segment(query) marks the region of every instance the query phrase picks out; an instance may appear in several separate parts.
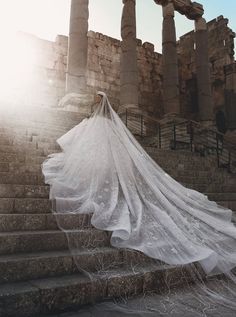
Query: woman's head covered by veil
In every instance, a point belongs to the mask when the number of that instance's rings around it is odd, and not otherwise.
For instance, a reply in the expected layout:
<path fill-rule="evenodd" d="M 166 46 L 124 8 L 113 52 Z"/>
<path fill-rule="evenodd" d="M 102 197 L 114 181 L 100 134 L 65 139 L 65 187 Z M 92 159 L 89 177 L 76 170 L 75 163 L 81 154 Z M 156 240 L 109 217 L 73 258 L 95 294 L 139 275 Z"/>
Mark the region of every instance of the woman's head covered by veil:
<path fill-rule="evenodd" d="M 101 91 L 97 91 L 95 96 L 95 100 L 98 105 L 97 109 L 94 111 L 94 115 L 98 115 L 106 117 L 110 119 L 111 119 L 111 115 L 112 109 L 111 105 L 105 92 Z"/>

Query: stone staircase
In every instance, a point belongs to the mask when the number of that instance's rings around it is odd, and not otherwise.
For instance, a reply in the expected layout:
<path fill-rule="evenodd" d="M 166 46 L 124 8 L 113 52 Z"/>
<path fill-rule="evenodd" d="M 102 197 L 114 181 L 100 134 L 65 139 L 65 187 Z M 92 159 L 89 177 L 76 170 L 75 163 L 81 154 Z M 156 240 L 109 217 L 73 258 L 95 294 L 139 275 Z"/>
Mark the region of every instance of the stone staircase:
<path fill-rule="evenodd" d="M 48 154 L 61 150 L 54 141 L 61 135 L 70 129 L 82 119 L 78 114 L 48 109 L 7 113 L 2 113 L 0 120 L 0 317 L 15 316 L 19 317 L 38 316 L 66 311 L 78 308 L 82 305 L 114 297 L 138 295 L 150 291 L 162 292 L 166 287 L 166 280 L 175 287 L 183 285 L 189 278 L 183 267 L 179 268 L 173 267 L 149 258 L 138 252 L 126 249 L 117 249 L 110 246 L 109 242 L 110 236 L 109 232 L 101 231 L 92 227 L 89 215 L 60 215 L 68 234 L 76 238 L 81 249 L 76 256 L 76 260 L 82 270 L 78 269 L 68 247 L 66 234 L 58 228 L 56 220 L 50 209 L 50 204 L 48 199 L 49 187 L 45 185 L 41 171 L 41 164 Z M 236 178 L 230 175 L 226 171 L 217 169 L 216 164 L 212 159 L 199 157 L 189 152 L 160 151 L 147 146 L 147 151 L 168 173 L 185 185 L 208 194 L 210 198 L 224 205 L 236 210 Z M 85 269 L 89 274 L 82 274 Z M 77 228 L 75 232 L 69 231 Z"/>

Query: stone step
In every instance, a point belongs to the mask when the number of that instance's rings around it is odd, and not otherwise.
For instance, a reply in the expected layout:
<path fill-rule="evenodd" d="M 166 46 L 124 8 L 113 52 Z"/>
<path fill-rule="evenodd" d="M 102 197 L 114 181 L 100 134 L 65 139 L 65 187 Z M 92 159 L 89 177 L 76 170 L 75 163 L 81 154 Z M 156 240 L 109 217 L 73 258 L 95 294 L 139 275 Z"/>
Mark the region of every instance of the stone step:
<path fill-rule="evenodd" d="M 42 167 L 41 169 L 41 164 L 33 164 L 17 163 L 11 162 L 13 163 L 0 163 L 0 172 L 9 172 L 16 173 L 14 172 L 23 173 L 41 173 Z"/>
<path fill-rule="evenodd" d="M 160 167 L 165 168 L 170 168 L 178 170 L 186 170 L 184 169 L 190 170 L 194 170 L 213 171 L 222 171 L 218 168 L 216 164 L 213 164 L 207 161 L 195 161 L 194 159 L 190 158 L 187 160 L 176 159 L 176 160 L 168 158 L 168 157 L 160 159 L 161 158 L 152 157 L 154 160 Z M 222 169 L 223 172 L 225 170 L 223 169 Z"/>
<path fill-rule="evenodd" d="M 230 175 L 222 173 L 216 173 L 214 174 L 209 172 L 207 173 L 204 171 L 197 171 L 192 173 L 189 171 L 176 171 L 165 169 L 163 170 L 174 178 L 181 182 L 188 183 L 198 183 L 207 184 L 211 182 L 220 183 L 225 182 L 230 180 L 232 184 L 236 183 L 236 176 L 232 177 Z M 34 171 L 22 172 L 17 169 L 17 171 L 0 172 L 0 182 L 3 184 L 12 183 L 11 178 L 18 180 L 14 184 L 27 184 L 24 179 L 29 180 L 31 177 L 35 179 L 35 185 L 43 181 L 44 184 L 44 179 L 40 168 L 38 171 Z M 6 169 L 8 165 L 4 165 Z M 29 184 L 34 184 L 34 183 L 30 182 Z M 22 183 L 21 183 L 20 179 L 22 179 Z"/>
<path fill-rule="evenodd" d="M 165 265 L 152 264 L 142 266 L 136 270 L 120 268 L 105 271 L 98 274 L 93 274 L 90 278 L 79 273 L 57 277 L 53 277 L 41 279 L 33 279 L 26 282 L 16 282 L 4 284 L 0 286 L 0 310 L 8 317 L 30 317 L 37 314 L 39 315 L 57 313 L 78 308 L 82 305 L 89 304 L 109 298 L 125 297 L 129 297 L 156 290 L 159 294 L 167 290 L 167 279 L 171 278 L 173 287 L 178 287 L 183 286 L 191 281 L 191 277 L 186 272 L 185 267 L 176 267 Z"/>
<path fill-rule="evenodd" d="M 26 157 L 24 153 L 6 153 L 0 152 L 0 161 L 1 163 L 18 162 L 25 162 Z M 44 157 L 43 159 L 45 159 Z M 32 156 L 31 157 L 32 159 Z M 41 158 L 42 160 L 42 157 Z"/>
<path fill-rule="evenodd" d="M 214 167 L 217 165 L 216 158 L 209 160 L 208 157 L 200 157 L 193 155 L 181 155 L 176 151 L 171 151 L 175 153 L 171 153 L 170 155 L 169 151 L 165 151 L 163 150 L 164 153 L 160 154 L 161 153 L 148 153 L 155 161 L 160 162 L 166 162 L 171 163 L 175 166 L 179 164 L 187 165 L 191 163 L 192 164 L 194 164 L 194 166 L 201 166 L 202 162 L 205 166 Z"/>
<path fill-rule="evenodd" d="M 44 184 L 45 185 L 25 185 L 5 184 L 0 184 L 0 198 L 48 198 L 49 196 L 49 186 Z M 212 184 L 209 186 L 204 185 L 206 184 L 200 184 L 193 186 L 193 184 L 183 183 L 182 184 L 183 186 L 197 190 L 201 192 L 213 194 L 211 193 L 217 193 L 215 194 L 222 193 L 234 193 L 236 192 L 236 188 L 234 185 L 222 184 L 220 185 L 216 184 Z M 204 186 L 204 190 L 200 190 L 203 188 Z"/>
<path fill-rule="evenodd" d="M 167 173 L 176 177 L 187 176 L 187 177 L 191 177 L 202 178 L 200 177 L 207 178 L 214 177 L 214 172 L 212 171 L 193 170 L 189 170 L 183 169 L 185 170 L 178 170 L 170 169 L 169 167 L 164 169 Z M 221 175 L 223 174 L 219 173 L 221 177 Z"/>
<path fill-rule="evenodd" d="M 46 148 L 34 149 L 31 151 L 27 150 L 23 151 L 21 147 L 20 149 L 12 148 L 12 149 L 8 146 L 4 149 L 9 152 L 0 152 L 0 162 L 3 163 L 13 163 L 13 162 L 17 163 L 19 162 L 24 163 L 28 162 L 34 164 L 41 163 L 45 160 L 47 155 L 52 153 L 61 152 L 61 150 L 58 146 L 57 149 L 53 148 Z M 212 171 L 216 171 L 220 173 L 225 173 L 225 169 L 219 169 L 210 162 L 206 160 L 199 161 L 192 158 L 178 159 L 177 155 L 172 161 L 168 156 L 162 158 L 162 159 L 154 157 L 154 160 L 156 160 L 158 165 L 164 169 L 168 169 L 169 168 L 177 170 L 186 170 Z"/>
<path fill-rule="evenodd" d="M 27 135 L 20 136 L 20 135 L 11 135 L 4 133 L 0 133 L 0 145 L 10 145 L 17 144 L 17 142 L 21 143 L 22 142 L 33 142 L 32 137 Z"/>
<path fill-rule="evenodd" d="M 12 115 L 1 113 L 0 122 L 4 127 L 4 124 L 17 126 L 19 125 L 23 125 L 27 126 L 27 124 L 42 125 L 50 125 L 61 126 L 75 124 L 81 121 L 84 117 L 85 116 L 80 116 L 78 112 L 73 114 L 73 116 L 68 116 L 68 113 L 63 112 L 65 113 L 60 114 L 55 112 L 48 115 L 47 112 L 42 112 L 40 113 L 34 110 L 35 111 L 28 112 L 24 112 L 18 113 L 20 112 L 15 111 Z"/>
<path fill-rule="evenodd" d="M 6 120 L 4 121 L 0 120 L 1 130 L 0 128 L 0 133 L 12 135 L 18 133 L 16 132 L 20 132 L 20 134 L 24 134 L 26 132 L 31 131 L 35 132 L 36 131 L 42 131 L 42 129 L 45 129 L 45 131 L 54 132 L 60 132 L 64 133 L 70 129 L 74 126 L 78 124 L 81 120 L 79 122 L 77 121 L 68 121 L 68 122 L 61 120 L 57 122 L 52 122 L 54 121 L 48 122 L 38 121 L 31 122 L 27 120 L 18 120 L 20 121 Z"/>
<path fill-rule="evenodd" d="M 160 162 L 156 161 L 159 166 L 165 170 L 169 170 L 178 171 L 179 173 L 192 172 L 197 174 L 199 172 L 203 172 L 204 174 L 209 173 L 218 173 L 223 174 L 226 172 L 222 169 L 219 169 L 211 165 L 207 165 L 203 163 L 200 163 L 196 164 L 189 160 L 187 163 L 183 163 L 171 162 L 167 160 L 169 159 L 166 159 Z M 30 165 L 30 163 L 27 163 L 29 157 L 30 158 L 28 154 L 23 152 L 25 160 L 22 163 L 22 159 L 19 161 L 17 161 L 14 156 L 13 159 L 9 158 L 9 160 L 3 159 L 1 161 L 1 156 L 0 159 L 0 163 L 8 163 L 10 167 L 21 168 L 22 168 L 26 165 Z M 55 153 L 62 152 L 62 151 L 59 147 L 52 149 L 54 148 L 40 148 L 34 149 L 38 150 L 42 150 L 42 160 L 47 158 L 45 156 L 46 151 L 49 151 Z M 39 163 L 35 163 L 31 165 L 39 165 Z M 34 161 L 31 158 L 31 162 L 36 162 Z M 40 157 L 37 153 L 36 157 Z M 11 153 L 17 153 L 15 152 L 17 151 L 13 152 Z M 31 157 L 32 158 L 32 154 Z"/>
<path fill-rule="evenodd" d="M 42 174 L 40 173 L 20 173 L 4 172 L 0 172 L 0 183 L 3 184 L 11 184 L 30 185 L 44 185 L 44 178 Z"/>
<path fill-rule="evenodd" d="M 72 255 L 70 250 L 38 252 L 14 254 L 12 255 L 0 255 L 0 284 L 3 283 L 20 281 L 65 275 L 76 273 L 78 273 L 78 269 L 73 258 L 76 258 L 76 262 L 79 263 L 80 269 L 89 272 L 100 272 L 106 270 L 113 270 L 120 267 L 127 268 L 135 265 L 136 270 L 140 266 L 146 264 L 161 264 L 161 261 L 155 260 L 146 256 L 142 253 L 137 251 L 126 249 L 122 249 L 111 247 L 100 247 L 95 249 L 81 249 Z"/>
<path fill-rule="evenodd" d="M 9 213 L 47 213 L 51 211 L 51 203 L 49 199 L 43 198 L 0 198 L 0 213 L 8 214 Z"/>
<path fill-rule="evenodd" d="M 16 214 L 4 214 L 0 213 L 0 232 L 24 231 L 45 230 L 57 230 L 61 227 L 64 229 L 77 229 L 94 228 L 91 224 L 91 220 L 92 214 L 71 214 L 55 213 L 57 214 L 49 213 L 42 213 L 32 214 L 28 213 Z"/>
<path fill-rule="evenodd" d="M 217 192 L 221 193 L 226 192 L 230 192 L 235 193 L 236 191 L 236 186 L 233 184 L 230 185 L 222 183 L 223 184 L 217 184 L 213 183 L 207 184 L 196 184 L 186 183 L 182 182 L 181 184 L 186 187 L 189 188 L 199 191 L 203 193 L 217 193 Z"/>
<path fill-rule="evenodd" d="M 16 128 L 12 127 L 4 128 L 0 128 L 0 133 L 2 134 L 6 134 L 14 136 L 16 135 L 21 136 L 27 136 L 31 138 L 35 136 L 43 138 L 48 138 L 53 140 L 58 138 L 62 135 L 69 131 L 71 127 L 61 129 L 49 128 L 47 126 L 41 127 L 30 127 L 26 125 L 27 126 L 18 127 Z"/>
<path fill-rule="evenodd" d="M 231 192 L 227 193 L 228 192 L 220 193 L 206 193 L 206 195 L 207 195 L 209 199 L 213 200 L 230 201 L 236 201 L 236 189 L 235 187 L 235 192 Z"/>
<path fill-rule="evenodd" d="M 6 122 L 0 122 L 0 133 L 11 135 L 31 135 L 36 133 L 36 136 L 38 133 L 47 134 L 47 132 L 49 136 L 53 136 L 58 134 L 59 133 L 64 133 L 72 126 L 74 126 L 74 124 L 70 124 L 66 125 L 59 123 L 55 125 L 56 124 L 49 124 L 41 122 L 42 123 L 30 122 L 29 121 L 23 122 L 10 122 L 4 121 Z"/>
<path fill-rule="evenodd" d="M 49 196 L 49 186 L 47 185 L 25 185 L 5 184 L 0 184 L 0 198 L 48 198 Z"/>
<path fill-rule="evenodd" d="M 36 149 L 34 144 L 30 144 L 30 142 L 29 141 L 29 145 L 13 145 L 15 146 L 7 145 L 0 145 L 0 152 L 5 153 L 11 153 L 15 154 L 22 153 L 22 154 L 26 153 L 37 156 L 42 156 L 46 155 L 45 153 L 49 151 L 44 151 L 44 149 Z"/>
<path fill-rule="evenodd" d="M 189 176 L 185 176 L 169 175 L 178 182 L 182 183 L 186 183 L 195 185 L 202 184 L 208 185 L 212 183 L 217 184 L 227 183 L 225 182 L 228 180 L 223 177 L 225 176 L 219 175 L 221 176 L 215 175 L 211 177 L 199 177 Z"/>
<path fill-rule="evenodd" d="M 59 146 L 56 141 L 57 138 L 48 138 L 32 135 L 12 135 L 0 133 L 0 146 L 4 145 L 13 146 L 21 145 L 25 146 L 29 145 L 29 146 L 33 145 L 36 148 L 55 148 L 53 147 L 59 148 Z"/>
<path fill-rule="evenodd" d="M 0 139 L 0 149 L 2 152 L 6 152 L 6 148 L 8 153 L 10 148 L 12 147 L 17 150 L 12 153 L 14 153 L 20 149 L 20 151 L 25 150 L 31 149 L 33 150 L 33 154 L 35 154 L 37 155 L 37 152 L 35 153 L 34 150 L 48 150 L 46 151 L 60 150 L 60 146 L 55 142 L 51 142 L 33 141 L 21 141 L 12 139 L 8 138 L 10 139 Z"/>
<path fill-rule="evenodd" d="M 68 248 L 67 234 L 68 236 L 76 238 L 77 246 L 83 248 L 92 248 L 110 245 L 109 233 L 107 232 L 96 229 L 79 229 L 75 231 L 67 231 L 67 233 L 59 230 L 26 231 L 0 232 L 0 254 L 11 254 L 23 252 L 50 251 L 69 249 Z"/>
<path fill-rule="evenodd" d="M 220 205 L 228 208 L 236 212 L 236 201 L 230 201 L 224 200 L 220 201 L 220 200 L 215 201 Z"/>
<path fill-rule="evenodd" d="M 29 163 L 7 162 L 0 162 L 0 172 L 12 172 L 25 173 L 23 172 L 30 173 L 36 173 L 34 172 L 41 173 L 42 166 L 40 165 L 43 163 Z M 211 177 L 216 173 L 223 176 L 225 175 L 224 171 L 223 173 L 213 170 L 205 169 L 207 170 L 195 169 L 189 167 L 189 169 L 186 168 L 179 170 L 175 168 L 168 166 L 163 166 L 162 164 L 161 168 L 167 173 L 171 175 L 182 176 L 206 177 Z M 44 158 L 43 162 L 46 158 L 47 157 L 44 157 Z"/>
<path fill-rule="evenodd" d="M 36 119 L 38 120 L 40 118 L 44 120 L 50 119 L 50 120 L 54 118 L 57 120 L 61 118 L 65 118 L 74 120 L 78 120 L 79 118 L 83 117 L 79 112 L 69 111 L 65 111 L 61 109 L 43 106 L 28 106 L 20 107 L 20 109 L 14 105 L 10 104 L 7 108 L 3 108 L 3 110 L 1 113 L 2 117 L 9 118 L 15 118 L 19 117 L 23 119 L 27 118 L 32 121 L 32 119 Z"/>
<path fill-rule="evenodd" d="M 33 197 L 17 198 L 12 198 L 7 197 L 9 198 L 0 198 L 0 213 L 8 214 L 9 213 L 47 213 L 51 211 L 51 203 L 48 198 L 37 198 Z M 229 201 L 236 201 L 236 193 L 234 192 L 232 193 L 207 193 L 208 196 L 210 200 Z M 41 195 L 41 192 L 39 192 L 39 195 Z M 42 187 L 41 185 L 40 188 Z M 46 192 L 45 195 L 46 197 Z"/>
<path fill-rule="evenodd" d="M 49 186 L 47 185 L 27 185 L 5 184 L 0 184 L 0 198 L 48 198 L 49 196 Z M 235 192 L 235 187 L 232 185 L 223 185 L 219 187 L 214 184 L 212 185 L 215 185 L 207 188 L 212 190 L 206 192 L 212 193 L 210 192 L 212 192 L 216 193 L 219 188 L 219 192 Z M 201 191 L 200 188 L 202 187 L 206 188 L 206 184 L 199 184 L 199 189 L 196 190 Z M 182 185 L 188 187 L 189 189 L 192 184 L 182 183 Z"/>
<path fill-rule="evenodd" d="M 56 119 L 56 118 L 49 120 L 46 119 L 48 118 L 38 119 L 33 118 L 35 119 L 30 120 L 30 118 L 23 119 L 23 120 L 19 118 L 17 121 L 15 118 L 5 118 L 4 121 L 1 117 L 0 119 L 0 123 L 2 128 L 11 128 L 16 129 L 25 127 L 40 128 L 45 126 L 52 129 L 57 130 L 66 129 L 72 126 L 76 125 L 83 120 L 83 118 L 79 118 L 79 120 L 74 119 L 74 120 L 69 119 L 69 120 L 61 118 Z"/>

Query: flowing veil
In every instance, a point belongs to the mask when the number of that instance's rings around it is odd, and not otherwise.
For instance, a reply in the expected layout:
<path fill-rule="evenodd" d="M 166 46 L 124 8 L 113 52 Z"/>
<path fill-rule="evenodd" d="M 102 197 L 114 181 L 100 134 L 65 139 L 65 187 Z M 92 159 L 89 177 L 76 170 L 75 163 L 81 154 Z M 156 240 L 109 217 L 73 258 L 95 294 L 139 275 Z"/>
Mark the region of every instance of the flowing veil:
<path fill-rule="evenodd" d="M 93 278 L 93 274 L 80 263 L 79 254 L 81 247 L 79 231 L 75 224 L 74 229 L 68 228 L 64 215 L 73 216 L 83 216 L 82 221 L 89 223 L 98 230 L 109 232 L 110 244 L 116 248 L 126 248 L 141 252 L 154 261 L 183 268 L 186 279 L 194 281 L 198 288 L 192 288 L 198 301 L 206 305 L 217 302 L 236 310 L 236 292 L 230 282 L 235 286 L 236 280 L 233 270 L 236 266 L 236 227 L 231 221 L 233 211 L 209 200 L 207 196 L 195 190 L 187 188 L 175 180 L 160 167 L 146 152 L 127 128 L 112 107 L 105 93 L 99 92 L 102 97 L 101 101 L 90 118 L 85 119 L 57 140 L 63 152 L 51 154 L 42 164 L 42 169 L 46 183 L 50 185 L 50 199 L 52 203 L 52 211 L 56 217 L 58 225 L 67 235 L 68 245 L 79 270 Z M 99 235 L 93 236 L 89 235 L 87 247 L 96 248 L 99 244 Z M 206 279 L 211 279 L 212 289 L 207 284 Z M 219 291 L 223 287 L 227 292 L 227 296 Z M 224 273 L 224 278 L 217 278 L 220 273 Z"/>

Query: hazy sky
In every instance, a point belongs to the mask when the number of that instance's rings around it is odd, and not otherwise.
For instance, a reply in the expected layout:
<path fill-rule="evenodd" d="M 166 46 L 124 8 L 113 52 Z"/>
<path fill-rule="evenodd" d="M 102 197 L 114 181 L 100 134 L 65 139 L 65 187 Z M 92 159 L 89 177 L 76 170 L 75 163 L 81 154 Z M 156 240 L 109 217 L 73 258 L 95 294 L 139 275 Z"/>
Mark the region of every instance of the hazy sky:
<path fill-rule="evenodd" d="M 70 0 L 0 0 L 0 36 L 6 35 L 13 31 L 18 30 L 29 32 L 46 39 L 53 40 L 57 34 L 68 34 L 70 4 Z M 120 23 L 122 7 L 122 0 L 90 0 L 90 8 L 89 29 L 103 33 L 116 38 L 120 38 Z M 137 37 L 145 41 L 153 42 L 157 51 L 161 51 L 161 42 L 162 12 L 161 7 L 155 4 L 153 0 L 136 0 L 137 28 Z M 229 26 L 236 32 L 236 19 L 235 15 L 236 9 L 236 0 L 202 0 L 198 2 L 203 4 L 205 8 L 205 18 L 208 21 L 222 14 L 229 19 Z M 176 21 L 177 37 L 193 29 L 193 22 L 176 13 Z"/>

